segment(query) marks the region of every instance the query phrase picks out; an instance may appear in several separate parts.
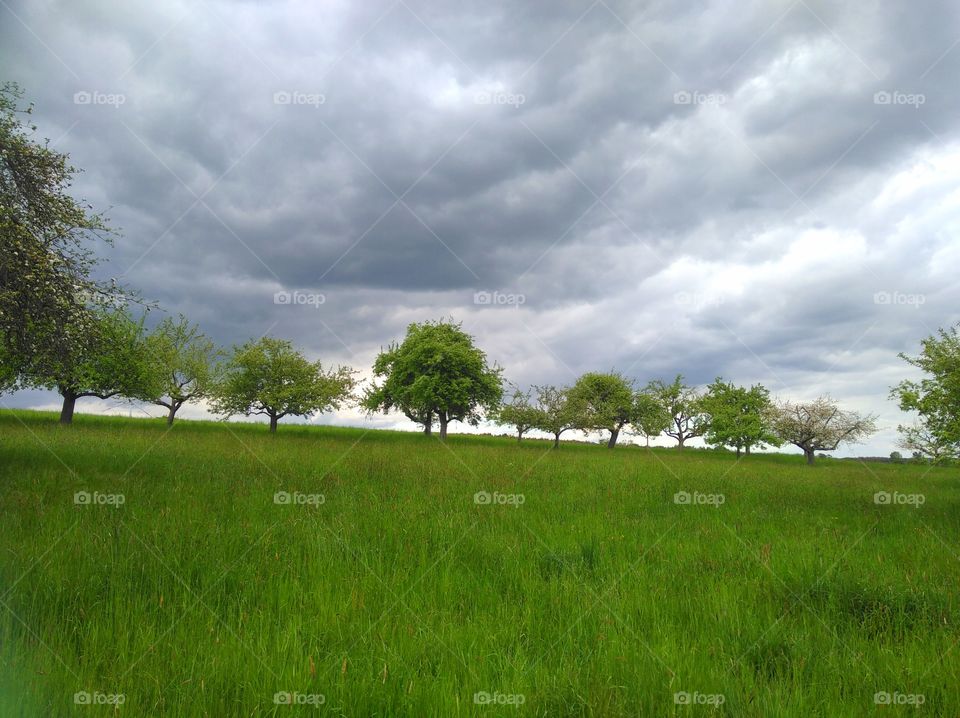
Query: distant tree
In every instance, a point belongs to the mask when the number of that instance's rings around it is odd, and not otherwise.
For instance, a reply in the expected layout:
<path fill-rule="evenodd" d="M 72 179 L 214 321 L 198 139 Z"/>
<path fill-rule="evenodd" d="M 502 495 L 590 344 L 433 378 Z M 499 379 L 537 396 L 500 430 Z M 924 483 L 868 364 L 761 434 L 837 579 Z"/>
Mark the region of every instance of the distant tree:
<path fill-rule="evenodd" d="M 896 463 L 903 463 L 903 458 L 902 454 L 898 451 L 893 451 L 890 455 L 891 462 Z"/>
<path fill-rule="evenodd" d="M 767 445 L 779 446 L 781 442 L 769 427 L 770 411 L 772 406 L 767 389 L 760 385 L 755 385 L 748 388 L 731 384 L 717 378 L 707 389 L 700 402 L 700 407 L 709 418 L 704 436 L 706 443 L 715 446 L 733 446 L 739 458 L 742 450 L 749 454 L 752 447 Z"/>
<path fill-rule="evenodd" d="M 841 410 L 836 402 L 826 396 L 822 396 L 810 403 L 777 402 L 771 412 L 771 425 L 773 432 L 785 442 L 791 443 L 803 450 L 808 464 L 813 464 L 817 451 L 834 451 L 842 444 L 856 443 L 876 432 L 876 416 Z"/>
<path fill-rule="evenodd" d="M 708 417 L 701 407 L 701 396 L 696 389 L 683 383 L 683 376 L 678 374 L 674 381 L 668 384 L 661 380 L 656 380 L 649 383 L 645 391 L 655 398 L 665 409 L 670 418 L 670 424 L 664 433 L 678 441 L 677 448 L 683 449 L 687 440 L 703 435 L 708 426 Z"/>
<path fill-rule="evenodd" d="M 536 394 L 536 415 L 535 428 L 550 434 L 554 436 L 554 448 L 559 448 L 560 437 L 564 432 L 578 428 L 584 424 L 582 408 L 575 400 L 571 399 L 569 389 L 545 385 L 533 387 Z"/>
<path fill-rule="evenodd" d="M 531 391 L 522 391 L 515 387 L 510 400 L 498 408 L 495 413 L 497 423 L 514 427 L 517 434 L 517 442 L 521 441 L 524 434 L 535 427 L 539 416 L 538 408 L 531 403 Z"/>
<path fill-rule="evenodd" d="M 369 388 L 361 404 L 370 412 L 397 409 L 424 425 L 427 434 L 434 419 L 439 423 L 441 440 L 446 439 L 449 421 L 465 421 L 473 425 L 479 423 L 483 411 L 493 412 L 502 400 L 501 368 L 489 366 L 484 352 L 475 346 L 473 338 L 463 331 L 460 324 L 449 321 L 430 321 L 409 325 L 403 343 L 393 344 L 376 358 L 373 369 L 374 376 L 384 381 Z"/>
<path fill-rule="evenodd" d="M 953 446 L 945 441 L 941 432 L 932 429 L 924 422 L 919 422 L 911 426 L 898 425 L 898 429 L 902 435 L 897 445 L 901 448 L 911 451 L 914 457 L 929 458 L 934 464 L 942 464 L 947 463 L 956 458 L 957 454 Z"/>
<path fill-rule="evenodd" d="M 634 401 L 634 410 L 631 425 L 638 434 L 645 437 L 647 447 L 650 447 L 650 438 L 658 436 L 671 426 L 672 418 L 656 396 L 645 390 L 636 393 Z"/>
<path fill-rule="evenodd" d="M 960 457 L 960 336 L 957 325 L 947 330 L 939 329 L 937 335 L 928 337 L 921 342 L 922 348 L 920 355 L 916 357 L 899 354 L 902 359 L 921 370 L 925 375 L 920 381 L 904 381 L 892 389 L 891 393 L 903 411 L 916 411 L 920 417 L 914 426 L 898 426 L 902 434 L 901 447 L 920 452 L 938 462 Z"/>
<path fill-rule="evenodd" d="M 213 392 L 213 408 L 228 417 L 236 414 L 269 416 L 271 432 L 276 432 L 278 421 L 287 415 L 306 416 L 339 408 L 348 400 L 356 383 L 353 370 L 347 367 L 339 367 L 325 372 L 320 362 L 311 363 L 287 341 L 270 338 L 263 338 L 235 348 L 225 365 L 223 377 Z"/>
<path fill-rule="evenodd" d="M 76 401 L 81 398 L 92 397 L 106 399 L 116 396 L 134 398 L 142 396 L 149 385 L 151 375 L 146 346 L 143 319 L 136 320 L 124 309 L 95 309 L 74 315 L 69 323 L 63 327 L 63 335 L 48 336 L 43 348 L 37 347 L 30 358 L 19 366 L 23 385 L 57 390 L 63 398 L 60 424 L 72 424 Z"/>
<path fill-rule="evenodd" d="M 153 373 L 150 390 L 141 398 L 168 409 L 167 424 L 172 425 L 176 415 L 183 404 L 210 396 L 216 384 L 216 366 L 223 353 L 215 344 L 200 331 L 199 327 L 180 315 L 177 320 L 166 317 L 147 338 L 147 349 Z"/>
<path fill-rule="evenodd" d="M 590 372 L 581 376 L 570 390 L 570 396 L 576 405 L 582 409 L 580 429 L 587 430 L 609 431 L 610 435 L 606 446 L 611 449 L 615 447 L 621 430 L 633 419 L 634 397 L 632 386 L 628 380 L 617 372 L 603 373 Z"/>
<path fill-rule="evenodd" d="M 0 85 L 0 340 L 4 344 L 6 373 L 19 375 L 55 342 L 60 350 L 67 341 L 76 341 L 77 354 L 88 355 L 91 338 L 76 330 L 92 320 L 88 315 L 89 305 L 120 306 L 123 294 L 114 283 L 95 281 L 90 274 L 97 261 L 91 249 L 94 238 L 110 242 L 113 236 L 102 215 L 93 213 L 90 208 L 67 193 L 78 170 L 68 164 L 68 157 L 33 137 L 35 126 L 26 123 L 33 107 L 19 108 L 22 92 L 15 83 Z M 26 383 L 36 382 L 36 378 L 25 377 Z"/>

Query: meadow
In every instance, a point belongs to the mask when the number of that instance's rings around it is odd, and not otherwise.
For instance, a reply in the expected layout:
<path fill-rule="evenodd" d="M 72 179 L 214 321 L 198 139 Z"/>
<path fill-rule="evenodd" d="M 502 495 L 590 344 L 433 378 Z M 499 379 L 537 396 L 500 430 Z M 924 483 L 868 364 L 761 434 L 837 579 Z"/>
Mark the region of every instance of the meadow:
<path fill-rule="evenodd" d="M 725 452 L 580 445 L 452 435 L 445 444 L 420 434 L 284 424 L 274 437 L 261 425 L 179 421 L 169 430 L 162 421 L 78 416 L 73 427 L 59 427 L 52 413 L 1 411 L 0 421 L 0 715 L 277 716 L 296 714 L 354 716 L 845 716 L 960 713 L 960 631 L 960 472 L 956 469 L 825 460 L 809 468 L 800 456 L 754 455 L 739 460 Z"/>

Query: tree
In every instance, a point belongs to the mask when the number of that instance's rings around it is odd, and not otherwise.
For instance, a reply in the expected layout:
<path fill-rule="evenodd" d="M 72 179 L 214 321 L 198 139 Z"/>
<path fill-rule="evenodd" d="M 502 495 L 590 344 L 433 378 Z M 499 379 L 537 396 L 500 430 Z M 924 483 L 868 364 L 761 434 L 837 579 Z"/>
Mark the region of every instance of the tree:
<path fill-rule="evenodd" d="M 856 443 L 876 432 L 876 417 L 843 410 L 829 396 L 822 396 L 810 403 L 777 402 L 771 412 L 771 427 L 774 433 L 785 442 L 791 443 L 803 450 L 808 464 L 814 464 L 816 451 L 834 451 L 843 443 Z"/>
<path fill-rule="evenodd" d="M 534 387 L 537 397 L 537 411 L 534 428 L 548 433 L 554 436 L 554 448 L 558 448 L 561 435 L 565 432 L 583 426 L 582 409 L 575 400 L 571 400 L 569 389 L 546 385 Z"/>
<path fill-rule="evenodd" d="M 183 404 L 210 396 L 216 382 L 216 366 L 223 352 L 202 333 L 197 325 L 192 324 L 181 314 L 176 321 L 169 317 L 165 318 L 147 338 L 147 349 L 153 372 L 150 390 L 141 398 L 168 409 L 167 424 L 172 426 L 176 414 Z"/>
<path fill-rule="evenodd" d="M 708 423 L 704 438 L 707 443 L 714 446 L 733 446 L 739 459 L 742 450 L 749 454 L 752 446 L 779 445 L 780 441 L 768 426 L 771 403 L 768 390 L 759 384 L 748 388 L 734 385 L 717 378 L 708 388 L 700 403 L 701 408 L 708 416 Z"/>
<path fill-rule="evenodd" d="M 236 414 L 269 416 L 271 434 L 276 432 L 278 421 L 287 415 L 304 416 L 339 408 L 348 400 L 356 383 L 353 370 L 348 367 L 339 367 L 325 372 L 320 362 L 311 363 L 287 341 L 267 337 L 235 347 L 223 370 L 224 375 L 213 391 L 213 405 L 216 411 L 229 417 Z"/>
<path fill-rule="evenodd" d="M 650 447 L 650 438 L 657 436 L 670 427 L 672 418 L 656 396 L 645 390 L 641 390 L 635 395 L 633 417 L 631 425 L 637 433 L 645 437 L 647 447 Z"/>
<path fill-rule="evenodd" d="M 127 300 L 114 283 L 94 281 L 89 274 L 97 261 L 92 252 L 91 239 L 112 241 L 113 236 L 103 217 L 69 195 L 68 190 L 78 170 L 68 164 L 68 156 L 55 151 L 32 136 L 36 126 L 23 124 L 32 112 L 32 105 L 21 111 L 18 106 L 22 93 L 16 84 L 8 83 L 0 87 L 0 339 L 4 343 L 7 371 L 19 375 L 53 342 L 61 346 L 69 339 L 77 342 L 76 351 L 85 355 L 90 347 L 80 345 L 90 339 L 76 329 L 89 320 L 87 310 L 94 303 L 102 308 L 119 306 Z"/>
<path fill-rule="evenodd" d="M 960 335 L 958 331 L 959 324 L 947 330 L 939 329 L 937 336 L 930 336 L 921 341 L 922 349 L 920 355 L 916 357 L 899 354 L 902 359 L 921 370 L 926 376 L 919 381 L 904 381 L 892 389 L 891 396 L 898 400 L 901 410 L 918 412 L 919 418 L 917 425 L 897 427 L 903 436 L 901 446 L 911 450 L 917 450 L 938 462 L 953 458 L 960 457 Z"/>
<path fill-rule="evenodd" d="M 424 425 L 426 430 L 435 418 L 439 424 L 441 440 L 446 440 L 449 421 L 465 421 L 473 425 L 479 423 L 482 410 L 494 412 L 502 400 L 501 368 L 489 366 L 484 352 L 475 346 L 473 338 L 462 330 L 460 324 L 449 321 L 428 321 L 409 325 L 405 339 L 400 344 L 394 343 L 376 358 L 373 369 L 375 377 L 384 378 L 381 385 L 374 384 L 367 392 L 361 404 L 370 412 L 381 411 L 385 413 L 395 408 Z"/>
<path fill-rule="evenodd" d="M 570 390 L 570 398 L 582 409 L 580 427 L 584 430 L 605 430 L 610 432 L 607 448 L 615 448 L 621 429 L 633 419 L 634 399 L 632 386 L 628 380 L 618 373 L 601 373 L 591 372 L 581 376 Z"/>
<path fill-rule="evenodd" d="M 668 384 L 661 380 L 652 381 L 647 385 L 646 392 L 653 396 L 664 408 L 670 418 L 670 422 L 664 433 L 676 440 L 678 449 L 683 449 L 687 440 L 703 435 L 707 428 L 708 418 L 701 406 L 701 396 L 696 389 L 684 384 L 682 375 L 677 375 L 674 381 Z"/>
<path fill-rule="evenodd" d="M 517 434 L 517 442 L 521 441 L 523 435 L 531 429 L 535 428 L 539 415 L 537 407 L 531 404 L 531 390 L 524 392 L 515 387 L 509 402 L 499 407 L 495 413 L 495 417 L 498 423 L 515 427 Z"/>
<path fill-rule="evenodd" d="M 132 398 L 140 397 L 147 391 L 151 380 L 151 372 L 147 353 L 143 319 L 136 320 L 124 309 L 91 309 L 74 315 L 69 323 L 63 327 L 62 335 L 48 336 L 44 348 L 38 348 L 19 367 L 25 385 L 57 390 L 63 398 L 60 420 L 61 425 L 72 423 L 76 402 L 79 398 L 90 397 L 107 399 L 117 395 Z"/>

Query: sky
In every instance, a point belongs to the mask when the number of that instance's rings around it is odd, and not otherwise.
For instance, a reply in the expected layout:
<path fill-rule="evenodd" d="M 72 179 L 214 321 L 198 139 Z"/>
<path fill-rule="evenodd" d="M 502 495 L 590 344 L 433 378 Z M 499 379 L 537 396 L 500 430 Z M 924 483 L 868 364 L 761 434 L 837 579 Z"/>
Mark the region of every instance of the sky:
<path fill-rule="evenodd" d="M 743 384 L 762 383 L 782 399 L 808 400 L 826 392 L 847 408 L 877 414 L 880 432 L 839 455 L 886 455 L 896 447 L 896 425 L 912 420 L 887 398 L 891 385 L 916 375 L 897 353 L 916 354 L 921 339 L 960 320 L 960 202 L 960 4 L 946 1 L 843 3 L 820 1 L 621 2 L 375 1 L 365 2 L 109 1 L 0 0 L 0 66 L 34 104 L 36 131 L 83 170 L 71 190 L 107 215 L 120 234 L 113 247 L 100 246 L 99 276 L 119 278 L 159 305 L 150 319 L 183 313 L 224 347 L 265 335 L 292 340 L 310 359 L 356 367 L 366 379 L 376 353 L 414 322 L 452 316 L 516 385 L 569 384 L 582 372 L 617 369 L 641 384 L 682 373 L 689 383 L 703 386 L 718 376 Z M 313 422 L 413 429 L 401 416 L 366 417 L 355 408 L 312 418 Z M 162 416 L 163 408 L 85 400 L 78 410 Z M 8 407 L 57 408 L 57 396 L 27 390 L 1 399 Z M 187 418 L 207 415 L 199 405 L 182 410 Z"/>

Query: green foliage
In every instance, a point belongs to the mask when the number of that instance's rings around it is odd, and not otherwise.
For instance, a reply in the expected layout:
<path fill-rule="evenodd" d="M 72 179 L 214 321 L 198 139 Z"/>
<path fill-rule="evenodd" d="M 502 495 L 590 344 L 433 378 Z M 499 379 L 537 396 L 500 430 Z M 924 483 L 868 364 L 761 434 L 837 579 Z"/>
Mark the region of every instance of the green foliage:
<path fill-rule="evenodd" d="M 118 306 L 121 295 L 115 284 L 95 281 L 89 275 L 97 261 L 91 249 L 92 238 L 110 241 L 112 237 L 103 217 L 69 195 L 68 191 L 77 170 L 68 164 L 68 157 L 31 136 L 36 127 L 23 124 L 32 111 L 32 107 L 21 110 L 18 106 L 22 93 L 17 85 L 8 83 L 0 87 L 0 340 L 4 341 L 6 374 L 29 372 L 37 354 L 45 352 L 50 341 L 61 345 L 69 338 L 82 342 L 85 333 L 75 329 L 88 322 L 87 311 L 89 305 Z M 78 345 L 77 350 L 84 353 L 87 348 Z"/>
<path fill-rule="evenodd" d="M 570 390 L 549 385 L 533 387 L 536 394 L 536 410 L 534 428 L 548 433 L 554 436 L 554 446 L 558 448 L 561 435 L 565 432 L 583 426 L 582 408 L 578 402 L 570 398 Z"/>
<path fill-rule="evenodd" d="M 24 368 L 27 385 L 56 390 L 68 400 L 86 397 L 108 398 L 118 395 L 130 398 L 140 397 L 149 387 L 152 375 L 148 356 L 143 318 L 136 320 L 124 309 L 94 309 L 75 316 L 74 322 L 64 327 L 61 335 L 49 337 L 42 350 L 37 350 Z"/>
<path fill-rule="evenodd" d="M 649 445 L 649 438 L 657 436 L 671 426 L 672 417 L 656 395 L 646 389 L 636 393 L 634 400 L 634 407 L 631 425 L 637 433 L 646 438 Z"/>
<path fill-rule="evenodd" d="M 678 448 L 683 448 L 687 440 L 703 435 L 708 426 L 708 417 L 701 404 L 701 395 L 696 389 L 684 384 L 682 375 L 677 375 L 673 382 L 668 384 L 661 380 L 654 380 L 647 385 L 645 392 L 654 397 L 670 418 L 669 425 L 663 432 L 678 441 Z"/>
<path fill-rule="evenodd" d="M 514 427 L 519 441 L 525 433 L 537 425 L 540 415 L 539 409 L 531 403 L 531 391 L 522 392 L 519 388 L 515 388 L 509 401 L 498 408 L 493 416 L 498 423 Z"/>
<path fill-rule="evenodd" d="M 700 402 L 700 407 L 709 417 L 707 428 L 704 434 L 705 443 L 716 446 L 733 446 L 739 455 L 742 449 L 748 452 L 753 448 L 768 445 L 779 446 L 781 442 L 769 427 L 771 404 L 768 390 L 761 385 L 755 385 L 748 388 L 734 385 L 717 378 L 708 388 Z"/>
<path fill-rule="evenodd" d="M 430 321 L 409 325 L 403 343 L 393 344 L 376 358 L 372 372 L 384 381 L 368 389 L 362 403 L 369 412 L 398 409 L 414 420 L 427 425 L 435 419 L 440 423 L 441 437 L 445 437 L 448 421 L 463 421 L 476 425 L 480 419 L 482 410 L 494 412 L 502 400 L 501 368 L 488 366 L 485 353 L 475 346 L 473 338 L 462 330 L 460 324 L 447 321 Z"/>
<path fill-rule="evenodd" d="M 348 400 L 356 383 L 353 370 L 347 367 L 339 367 L 325 372 L 320 362 L 311 363 L 287 341 L 267 337 L 235 347 L 223 370 L 223 377 L 214 390 L 212 404 L 217 412 L 229 416 L 238 414 L 269 416 L 271 431 L 275 431 L 278 421 L 287 415 L 306 416 L 339 408 Z"/>
<path fill-rule="evenodd" d="M 960 457 L 960 336 L 957 325 L 947 330 L 940 329 L 937 335 L 922 340 L 922 351 L 918 357 L 910 357 L 901 353 L 899 356 L 913 366 L 923 371 L 926 376 L 919 381 L 903 381 L 892 390 L 892 396 L 897 399 L 902 410 L 919 412 L 919 421 L 913 426 L 898 426 L 902 434 L 901 447 L 918 452 L 938 462 Z"/>
<path fill-rule="evenodd" d="M 217 363 L 223 352 L 194 325 L 181 314 L 178 319 L 164 318 L 147 338 L 147 351 L 151 367 L 151 380 L 149 390 L 141 398 L 169 409 L 168 422 L 172 423 L 176 413 L 184 403 L 210 396 L 217 382 Z"/>
<path fill-rule="evenodd" d="M 617 372 L 604 373 L 590 372 L 581 376 L 570 390 L 570 399 L 579 410 L 579 420 L 577 428 L 585 430 L 605 430 L 610 432 L 609 448 L 615 446 L 620 430 L 633 419 L 634 397 L 631 382 Z"/>

